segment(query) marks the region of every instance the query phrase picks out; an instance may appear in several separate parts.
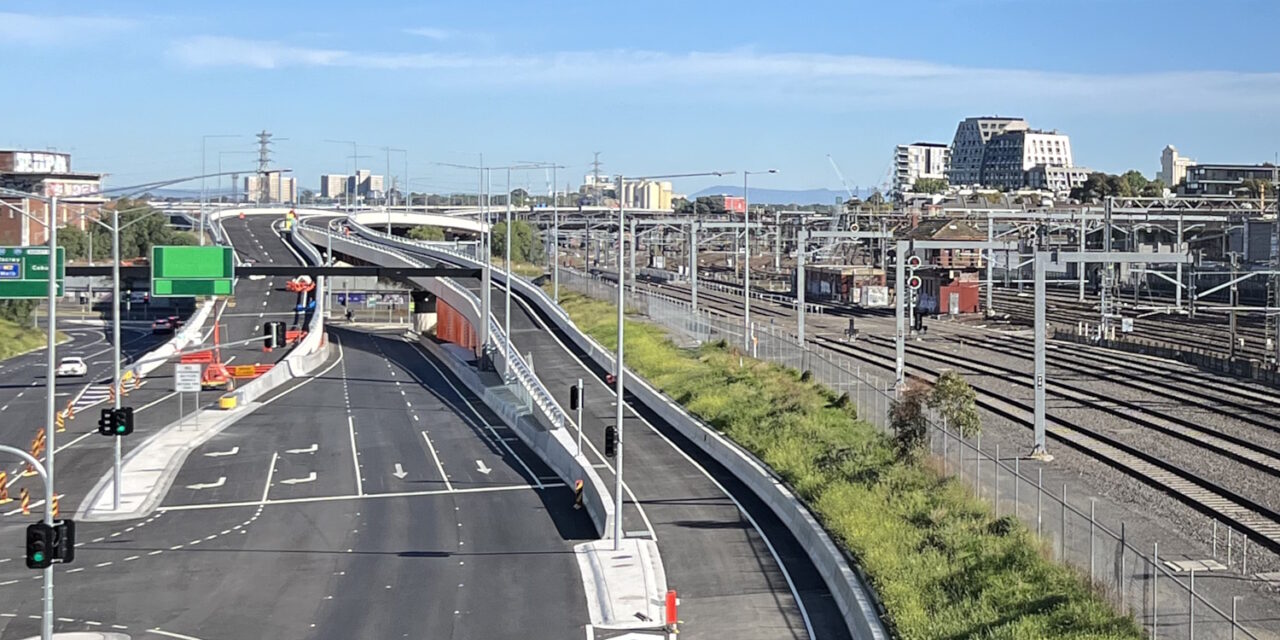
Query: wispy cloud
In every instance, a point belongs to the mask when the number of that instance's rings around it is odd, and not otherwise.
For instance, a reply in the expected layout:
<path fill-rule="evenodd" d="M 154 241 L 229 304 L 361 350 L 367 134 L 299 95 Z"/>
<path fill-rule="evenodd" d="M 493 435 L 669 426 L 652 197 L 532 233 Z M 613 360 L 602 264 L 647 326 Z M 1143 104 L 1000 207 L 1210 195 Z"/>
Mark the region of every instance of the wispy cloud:
<path fill-rule="evenodd" d="M 409 28 L 403 29 L 403 33 L 422 37 L 437 41 L 441 41 L 449 39 L 455 36 L 455 32 L 444 29 L 431 27 L 420 27 L 416 28 Z"/>
<path fill-rule="evenodd" d="M 102 37 L 137 26 L 136 20 L 107 16 L 43 15 L 9 12 L 0 12 L 0 47 L 9 44 L 52 46 L 67 46 Z"/>
<path fill-rule="evenodd" d="M 687 85 L 741 100 L 769 101 L 783 98 L 837 100 L 849 106 L 906 107 L 941 101 L 950 104 L 1049 104 L 1087 111 L 1243 111 L 1280 106 L 1280 73 L 1217 71 L 1175 71 L 1125 74 L 1075 73 L 987 67 L 966 67 L 926 61 L 882 57 L 804 53 L 765 53 L 752 50 L 676 53 L 635 50 L 542 53 L 529 55 L 401 52 L 368 52 L 300 47 L 281 43 L 203 36 L 176 41 L 170 51 L 179 63 L 197 67 L 251 67 L 267 69 L 304 66 L 385 70 L 423 70 L 435 81 L 474 86 L 549 85 L 610 86 L 651 90 Z M 1177 101 L 1157 100 L 1172 87 L 1196 88 L 1181 92 Z"/>

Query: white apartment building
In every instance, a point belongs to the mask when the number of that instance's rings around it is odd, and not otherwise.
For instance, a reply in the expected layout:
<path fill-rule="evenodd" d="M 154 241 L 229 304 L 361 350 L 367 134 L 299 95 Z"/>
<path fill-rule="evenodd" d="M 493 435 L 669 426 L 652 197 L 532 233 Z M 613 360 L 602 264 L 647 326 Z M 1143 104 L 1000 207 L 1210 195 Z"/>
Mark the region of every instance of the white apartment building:
<path fill-rule="evenodd" d="M 995 116 L 967 118 L 959 123 L 949 153 L 950 166 L 947 177 L 951 185 L 962 186 L 980 184 L 984 153 L 987 145 L 992 138 L 1007 131 L 1026 130 L 1029 126 L 1025 119 Z"/>
<path fill-rule="evenodd" d="M 950 150 L 947 145 L 939 143 L 917 142 L 912 144 L 898 145 L 895 150 L 893 192 L 899 194 L 910 192 L 916 181 L 922 178 L 939 179 L 945 180 L 950 158 Z"/>
<path fill-rule="evenodd" d="M 348 176 L 344 175 L 326 174 L 320 176 L 320 198 L 337 199 L 342 198 L 347 190 Z"/>
<path fill-rule="evenodd" d="M 1196 165 L 1194 160 L 1180 156 L 1176 148 L 1172 145 L 1168 145 L 1164 149 L 1161 156 L 1161 166 L 1160 177 L 1168 188 L 1174 190 L 1186 178 L 1189 168 Z"/>
<path fill-rule="evenodd" d="M 297 191 L 295 178 L 282 175 L 280 171 L 271 171 L 264 174 L 253 175 L 244 177 L 244 188 L 247 200 L 251 202 L 262 203 L 274 203 L 297 202 Z"/>
<path fill-rule="evenodd" d="M 1069 136 L 1053 131 L 1025 129 L 1011 129 L 992 137 L 984 147 L 978 183 L 984 186 L 1013 190 L 1029 186 L 1029 173 L 1037 166 L 1072 168 L 1074 163 Z"/>
<path fill-rule="evenodd" d="M 1047 190 L 1060 195 L 1067 194 L 1073 189 L 1084 184 L 1092 170 L 1081 167 L 1068 167 L 1042 164 L 1038 164 L 1027 172 L 1025 186 L 1035 189 Z"/>

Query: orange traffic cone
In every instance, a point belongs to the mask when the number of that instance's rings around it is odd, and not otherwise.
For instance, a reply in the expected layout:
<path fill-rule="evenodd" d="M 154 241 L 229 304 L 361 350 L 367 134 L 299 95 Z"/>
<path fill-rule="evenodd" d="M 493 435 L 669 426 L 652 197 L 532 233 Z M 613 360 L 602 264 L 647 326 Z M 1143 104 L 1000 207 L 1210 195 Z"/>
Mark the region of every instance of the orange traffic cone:
<path fill-rule="evenodd" d="M 34 476 L 37 474 L 33 465 L 27 462 L 26 468 L 21 475 L 23 477 L 29 477 Z"/>
<path fill-rule="evenodd" d="M 30 497 L 27 489 L 25 487 L 21 489 L 21 511 L 23 515 L 30 515 L 29 502 L 30 504 Z"/>
<path fill-rule="evenodd" d="M 4 504 L 12 501 L 12 498 L 8 494 L 7 485 L 8 487 L 7 477 L 7 473 L 0 471 L 0 504 Z"/>

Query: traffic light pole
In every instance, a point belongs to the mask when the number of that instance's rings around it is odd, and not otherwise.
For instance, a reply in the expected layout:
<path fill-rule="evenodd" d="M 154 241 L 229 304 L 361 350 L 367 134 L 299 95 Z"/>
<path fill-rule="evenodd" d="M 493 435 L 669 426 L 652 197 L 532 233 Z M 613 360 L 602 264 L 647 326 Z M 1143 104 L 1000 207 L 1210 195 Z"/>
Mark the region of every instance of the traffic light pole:
<path fill-rule="evenodd" d="M 114 369 L 113 384 L 115 388 L 113 408 L 120 409 L 122 401 L 121 396 L 122 389 L 121 350 L 120 287 L 119 227 L 119 211 L 113 211 L 112 240 L 112 307 L 113 365 Z M 113 511 L 119 509 L 121 492 L 122 454 L 122 438 L 117 435 L 114 439 L 113 496 Z"/>
<path fill-rule="evenodd" d="M 35 469 L 42 480 L 45 488 L 45 506 L 43 520 L 44 524 L 53 527 L 52 507 L 54 496 L 51 476 L 41 462 L 27 452 L 15 447 L 0 444 L 0 453 L 7 453 L 18 457 Z M 53 604 L 53 569 L 51 565 L 43 569 L 44 576 L 44 593 L 41 629 L 41 640 L 52 640 Z"/>

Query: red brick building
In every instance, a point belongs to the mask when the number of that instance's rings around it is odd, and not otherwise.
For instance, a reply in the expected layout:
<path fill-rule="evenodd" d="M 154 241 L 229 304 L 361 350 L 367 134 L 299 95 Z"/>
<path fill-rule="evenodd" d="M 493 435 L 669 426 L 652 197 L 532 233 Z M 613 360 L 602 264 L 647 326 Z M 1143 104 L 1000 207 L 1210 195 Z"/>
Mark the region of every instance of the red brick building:
<path fill-rule="evenodd" d="M 57 219 L 59 227 L 71 225 L 84 229 L 90 224 L 82 214 L 92 214 L 95 208 L 107 202 L 107 198 L 100 195 L 102 174 L 77 172 L 72 172 L 70 154 L 41 151 L 0 150 L 0 187 L 28 193 L 58 197 Z M 6 246 L 40 244 L 47 242 L 47 232 L 44 224 L 35 220 L 46 220 L 49 212 L 45 200 L 0 193 L 0 245 Z M 25 216 L 24 211 L 36 219 Z"/>

